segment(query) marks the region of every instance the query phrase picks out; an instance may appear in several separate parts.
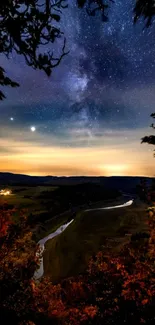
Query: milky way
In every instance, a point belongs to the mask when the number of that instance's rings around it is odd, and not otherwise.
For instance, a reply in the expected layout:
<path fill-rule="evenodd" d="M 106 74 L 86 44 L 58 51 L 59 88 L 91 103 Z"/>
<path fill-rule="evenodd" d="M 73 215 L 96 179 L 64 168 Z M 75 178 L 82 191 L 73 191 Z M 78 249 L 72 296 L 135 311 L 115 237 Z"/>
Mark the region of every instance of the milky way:
<path fill-rule="evenodd" d="M 42 165 L 35 170 L 36 158 L 29 160 L 29 168 L 18 170 L 22 172 L 33 173 L 70 174 L 66 166 L 70 166 L 71 174 L 107 174 L 103 165 L 113 164 L 114 168 L 110 168 L 112 174 L 121 173 L 122 159 L 120 152 L 131 152 L 133 159 L 126 158 L 122 169 L 124 174 L 137 174 L 139 169 L 141 174 L 154 174 L 154 166 L 152 154 L 147 145 L 140 145 L 141 137 L 149 133 L 150 114 L 155 111 L 155 45 L 154 41 L 155 29 L 155 23 L 148 29 L 144 28 L 144 22 L 140 21 L 134 26 L 133 21 L 133 8 L 135 1 L 127 0 L 117 1 L 111 4 L 109 11 L 109 22 L 103 23 L 99 16 L 89 17 L 85 10 L 78 9 L 74 1 L 72 0 L 68 8 L 63 11 L 60 26 L 67 39 L 67 47 L 69 54 L 64 58 L 59 67 L 53 70 L 50 79 L 42 72 L 34 70 L 26 66 L 24 59 L 13 54 L 9 61 L 1 55 L 1 63 L 11 77 L 21 84 L 20 88 L 14 89 L 5 88 L 7 99 L 0 103 L 1 114 L 0 127 L 0 133 L 1 139 L 0 148 L 2 167 L 5 161 L 4 148 L 8 140 L 11 139 L 11 144 L 6 150 L 9 157 L 15 158 L 21 148 L 21 156 L 25 154 L 24 147 L 29 148 L 29 159 L 32 154 L 32 147 L 36 147 L 36 152 L 46 145 L 49 150 L 49 165 Z M 69 159 L 63 169 L 63 160 L 60 165 L 59 155 L 54 158 L 54 165 L 51 165 L 51 152 L 53 148 L 66 151 L 66 155 L 72 156 L 71 150 L 85 150 L 92 151 L 97 149 L 104 151 L 101 160 L 95 161 L 91 158 L 91 170 L 85 163 L 87 157 L 83 155 L 76 166 Z M 105 161 L 105 153 L 109 155 L 112 149 L 116 152 Z M 30 132 L 30 128 L 35 125 L 35 132 Z M 139 151 L 139 162 L 134 154 Z M 56 44 L 55 50 L 59 49 L 61 44 Z M 8 163 L 7 170 L 11 170 Z"/>

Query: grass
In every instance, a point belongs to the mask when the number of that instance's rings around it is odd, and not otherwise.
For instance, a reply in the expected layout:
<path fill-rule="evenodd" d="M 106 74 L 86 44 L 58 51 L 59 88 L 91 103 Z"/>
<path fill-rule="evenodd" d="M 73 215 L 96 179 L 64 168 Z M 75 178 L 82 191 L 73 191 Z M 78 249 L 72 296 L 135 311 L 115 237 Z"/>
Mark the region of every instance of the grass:
<path fill-rule="evenodd" d="M 15 208 L 16 210 L 16 214 L 17 218 L 19 218 L 21 214 L 21 212 L 23 209 L 26 216 L 27 214 L 27 217 L 30 213 L 34 213 L 34 211 L 36 211 L 40 212 L 43 208 L 38 200 L 37 200 L 33 198 L 27 198 L 23 197 L 20 195 L 14 194 L 16 195 L 12 195 L 5 197 L 0 197 L 0 206 L 3 206 L 4 204 L 8 204 L 8 206 L 10 209 Z"/>
<path fill-rule="evenodd" d="M 51 233 L 56 231 L 56 229 L 60 227 L 62 225 L 68 222 L 68 217 L 65 215 L 61 216 L 60 217 L 51 219 L 49 222 L 43 224 L 43 228 L 36 232 L 35 237 L 36 242 L 37 242 L 41 239 L 47 236 Z"/>
<path fill-rule="evenodd" d="M 8 186 L 8 189 L 12 190 L 13 195 L 9 195 L 4 197 L 0 195 L 0 206 L 7 202 L 9 209 L 15 208 L 17 212 L 16 213 L 16 219 L 20 218 L 21 210 L 25 209 L 24 213 L 28 216 L 29 223 L 35 233 L 36 230 L 36 239 L 41 238 L 52 231 L 63 222 L 67 221 L 70 216 L 75 214 L 75 211 L 80 210 L 85 203 L 86 208 L 93 204 L 97 204 L 97 200 L 101 200 L 104 201 L 111 198 L 113 200 L 121 194 L 117 191 L 105 191 L 105 188 L 96 184 L 81 184 L 74 186 L 23 186 Z M 62 215 L 65 211 L 69 211 L 67 215 Z M 1 184 L 0 189 L 4 189 Z M 45 223 L 49 220 L 48 224 Z M 54 218 L 58 216 L 58 219 Z"/>
<path fill-rule="evenodd" d="M 33 213 L 35 214 L 40 213 L 45 211 L 45 209 L 42 204 L 41 200 L 38 197 L 42 192 L 47 191 L 53 191 L 57 188 L 56 187 L 36 186 L 31 187 L 19 186 L 9 186 L 9 189 L 11 189 L 13 194 L 12 195 L 4 196 L 0 196 L 0 206 L 1 206 L 5 203 L 6 203 L 11 206 L 16 208 L 18 210 L 25 209 L 27 213 Z"/>
<path fill-rule="evenodd" d="M 35 240 L 38 241 L 49 234 L 54 231 L 68 220 L 68 214 L 65 214 L 57 218 L 53 217 L 51 213 L 43 203 L 43 199 L 46 203 L 46 193 L 44 199 L 40 198 L 39 195 L 49 192 L 51 193 L 51 199 L 52 197 L 52 193 L 59 187 L 53 186 L 55 187 L 49 186 L 9 186 L 9 189 L 11 189 L 13 194 L 6 196 L 0 196 L 0 207 L 7 203 L 10 209 L 12 208 L 16 208 L 16 212 L 13 214 L 13 218 L 16 222 L 21 215 L 21 211 L 24 210 L 25 215 L 29 216 L 29 215 L 33 214 L 33 219 L 36 226 Z M 45 215 L 45 220 L 43 219 Z M 47 200 L 50 201 L 50 199 Z M 35 226 L 34 229 L 35 232 Z M 43 218 L 42 216 L 43 213 Z M 47 224 L 46 222 L 47 219 Z"/>
<path fill-rule="evenodd" d="M 50 276 L 53 282 L 55 282 L 66 277 L 76 275 L 86 270 L 86 269 L 90 256 L 97 253 L 100 248 L 109 245 L 111 250 L 117 252 L 128 239 L 126 233 L 132 233 L 145 230 L 146 228 L 145 222 L 146 218 L 146 214 L 145 205 L 134 205 L 124 208 L 109 210 L 95 211 L 79 213 L 73 223 L 61 234 L 46 243 L 46 249 L 44 255 L 44 269 L 45 275 Z"/>
<path fill-rule="evenodd" d="M 68 212 L 65 212 L 59 215 L 56 215 L 56 216 L 49 219 L 44 223 L 44 229 L 43 229 L 37 234 L 36 235 L 36 240 L 38 241 L 43 238 L 47 236 L 51 233 L 53 232 L 62 225 L 68 222 L 72 219 L 72 211 Z M 93 203 L 88 207 L 87 203 L 82 209 L 80 205 L 79 211 L 89 208 L 97 208 L 104 205 L 105 207 L 114 204 L 121 204 L 120 200 L 121 202 L 121 199 L 123 204 L 124 200 L 122 198 L 118 198 L 114 200 L 111 200 L 111 199 L 99 202 Z"/>

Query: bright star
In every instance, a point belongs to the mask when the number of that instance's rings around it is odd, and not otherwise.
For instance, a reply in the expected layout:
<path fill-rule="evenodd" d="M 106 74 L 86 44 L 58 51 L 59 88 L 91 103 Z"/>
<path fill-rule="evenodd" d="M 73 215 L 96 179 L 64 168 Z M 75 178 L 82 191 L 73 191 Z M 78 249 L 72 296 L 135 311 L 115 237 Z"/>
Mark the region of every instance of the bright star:
<path fill-rule="evenodd" d="M 32 132 L 35 132 L 36 131 L 36 127 L 35 126 L 31 126 L 31 128 L 30 128 Z"/>
<path fill-rule="evenodd" d="M 13 121 L 15 119 L 12 117 L 10 117 L 10 120 Z"/>

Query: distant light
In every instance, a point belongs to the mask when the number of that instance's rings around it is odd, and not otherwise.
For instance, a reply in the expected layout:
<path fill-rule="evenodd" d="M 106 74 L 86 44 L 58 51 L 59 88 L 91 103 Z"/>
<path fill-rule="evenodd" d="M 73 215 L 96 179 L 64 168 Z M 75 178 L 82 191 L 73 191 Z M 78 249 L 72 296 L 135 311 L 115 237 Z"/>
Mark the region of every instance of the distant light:
<path fill-rule="evenodd" d="M 14 118 L 12 117 L 9 118 L 11 119 L 9 120 L 14 121 Z"/>
<path fill-rule="evenodd" d="M 5 190 L 1 190 L 0 193 L 0 195 L 4 195 L 4 196 L 12 194 L 11 193 L 11 191 L 9 190 L 3 189 Z"/>
<path fill-rule="evenodd" d="M 30 128 L 32 132 L 35 132 L 36 131 L 36 127 L 35 126 L 31 126 L 31 128 Z"/>

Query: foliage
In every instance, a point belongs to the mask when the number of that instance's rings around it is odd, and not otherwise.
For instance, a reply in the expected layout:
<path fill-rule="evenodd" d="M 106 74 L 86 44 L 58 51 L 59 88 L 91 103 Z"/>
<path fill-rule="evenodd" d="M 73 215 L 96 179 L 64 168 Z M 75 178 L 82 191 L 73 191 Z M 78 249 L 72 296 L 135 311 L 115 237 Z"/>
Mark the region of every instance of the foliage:
<path fill-rule="evenodd" d="M 18 83 L 13 81 L 5 75 L 5 71 L 1 66 L 0 68 L 0 85 L 5 86 L 18 87 L 19 85 Z M 0 100 L 4 99 L 5 97 L 4 93 L 1 91 L 0 92 Z"/>
<path fill-rule="evenodd" d="M 149 27 L 151 24 L 153 18 L 155 14 L 155 5 L 154 0 L 136 0 L 136 4 L 134 10 L 134 22 L 138 22 L 136 21 L 141 17 L 143 17 L 146 21 L 146 27 Z"/>
<path fill-rule="evenodd" d="M 91 276 L 91 282 L 93 277 L 93 283 L 95 283 L 94 292 L 98 292 L 101 296 L 97 295 L 98 306 L 102 311 L 104 318 L 107 312 L 110 318 L 110 323 L 115 323 L 116 319 L 121 324 L 125 323 L 130 325 L 132 321 L 138 324 L 142 322 L 149 324 L 153 324 L 154 320 L 155 289 L 155 250 L 154 246 L 155 242 L 155 211 L 148 211 L 149 217 L 148 221 L 149 233 L 132 236 L 130 244 L 125 246 L 120 255 L 112 258 L 109 256 L 105 259 L 102 252 L 98 253 L 95 261 L 92 260 L 89 266 L 89 272 Z M 106 311 L 105 308 L 105 302 L 106 304 Z"/>
<path fill-rule="evenodd" d="M 34 272 L 38 266 L 39 258 L 36 257 L 36 252 L 37 248 L 32 239 L 32 235 L 28 225 L 26 217 L 22 214 L 19 223 L 12 223 L 12 218 L 15 211 L 13 210 L 8 210 L 1 208 L 0 211 L 0 248 L 1 246 L 0 255 L 0 313 L 3 323 L 9 323 L 10 321 L 15 324 L 22 324 L 27 321 L 37 319 L 37 310 L 34 316 L 34 298 L 32 292 L 31 283 Z"/>
<path fill-rule="evenodd" d="M 153 135 L 149 135 L 151 136 L 146 136 L 142 138 L 142 143 L 147 143 L 153 145 L 155 145 L 155 136 Z M 151 116 L 153 118 L 155 118 L 155 113 L 152 113 Z M 151 126 L 154 130 L 155 128 L 155 127 L 153 123 L 152 122 Z"/>
<path fill-rule="evenodd" d="M 110 254 L 105 255 L 102 251 L 97 254 L 96 257 L 91 259 L 90 261 L 87 275 L 83 276 L 80 283 L 84 283 L 84 293 L 81 295 L 84 300 L 86 305 L 94 308 L 95 312 L 89 324 L 131 324 L 132 322 L 138 324 L 145 323 L 150 325 L 154 325 L 155 315 L 154 317 L 155 295 L 155 209 L 148 210 L 148 221 L 149 233 L 140 233 L 133 236 L 131 238 L 130 244 L 124 246 L 120 254 L 113 256 Z M 71 306 L 75 302 L 75 298 L 70 301 Z"/>
<path fill-rule="evenodd" d="M 95 257 L 90 260 L 87 273 L 74 278 L 63 280 L 62 283 L 56 286 L 61 291 L 61 308 L 57 310 L 57 317 L 61 320 L 63 324 L 77 325 L 82 324 L 119 324 L 121 325 L 125 323 L 129 325 L 133 322 L 139 325 L 143 323 L 150 325 L 154 325 L 155 287 L 155 225 L 155 209 L 148 209 L 148 233 L 138 233 L 132 236 L 129 244 L 125 245 L 120 254 L 114 255 L 100 251 Z"/>
<path fill-rule="evenodd" d="M 40 284 L 33 282 L 33 294 L 37 297 L 35 307 L 36 311 L 39 307 L 40 312 L 44 312 L 46 309 L 46 315 L 48 319 L 55 318 L 59 324 L 73 325 L 85 324 L 85 322 L 95 317 L 97 311 L 97 307 L 93 306 L 88 303 L 86 303 L 85 299 L 90 292 L 84 283 L 83 278 L 82 280 L 76 279 L 71 279 L 67 280 L 62 284 L 52 285 L 49 280 L 44 278 Z"/>
<path fill-rule="evenodd" d="M 139 18 L 143 17 L 146 22 L 146 27 L 149 27 L 155 14 L 155 11 L 154 0 L 135 0 L 134 13 L 134 23 L 136 23 Z M 89 15 L 93 16 L 99 11 L 101 12 L 102 18 L 103 21 L 107 23 L 108 19 L 107 11 L 109 7 L 111 2 L 113 3 L 116 1 L 114 0 L 106 0 L 108 1 L 102 0 L 77 0 L 78 5 L 82 8 L 85 6 L 87 11 Z"/>
<path fill-rule="evenodd" d="M 77 0 L 77 1 L 79 8 L 87 7 L 86 8 L 87 13 L 91 16 L 95 16 L 96 13 L 99 12 L 101 13 L 101 17 L 103 22 L 107 22 L 108 20 L 108 16 L 107 11 L 111 2 L 115 2 L 112 0 L 107 0 L 109 1 L 101 0 Z"/>
<path fill-rule="evenodd" d="M 35 69 L 41 69 L 50 77 L 53 68 L 59 65 L 62 59 L 67 53 L 65 50 L 66 40 L 58 24 L 60 20 L 62 11 L 67 7 L 67 0 L 61 0 L 54 1 L 50 0 L 44 0 L 40 2 L 39 0 L 1 0 L 0 7 L 0 53 L 5 54 L 9 59 L 14 51 L 19 55 L 23 55 L 27 64 Z M 0 68 L 0 83 L 3 87 L 9 85 L 13 87 L 18 86 L 18 84 L 5 76 L 5 72 L 3 68 Z M 50 49 L 52 44 L 63 37 L 62 52 L 53 54 L 54 48 L 52 46 L 52 51 L 43 49 L 45 45 Z M 0 99 L 6 98 L 4 94 L 0 91 Z"/>
<path fill-rule="evenodd" d="M 148 211 L 148 233 L 139 233 L 132 236 L 129 244 L 124 246 L 120 254 L 114 255 L 107 253 L 99 252 L 95 257 L 90 260 L 87 272 L 77 277 L 64 280 L 60 284 L 53 285 L 48 278 L 44 278 L 39 281 L 33 281 L 33 275 L 38 265 L 38 259 L 36 256 L 36 246 L 32 239 L 30 230 L 28 226 L 25 216 L 21 216 L 21 221 L 15 224 L 11 221 L 11 217 L 14 211 L 0 209 L 0 242 L 1 246 L 0 257 L 0 313 L 4 323 L 11 321 L 16 324 L 45 324 L 74 325 L 99 324 L 104 323 L 105 325 L 118 323 L 121 325 L 125 323 L 128 325 L 133 322 L 137 324 L 146 323 L 149 325 L 154 325 L 155 287 L 155 209 L 151 207 Z"/>
<path fill-rule="evenodd" d="M 32 239 L 32 234 L 27 223 L 27 218 L 23 215 L 18 223 L 12 223 L 12 217 L 15 212 L 1 208 L 0 213 L 0 244 L 1 248 L 0 253 L 0 314 L 4 324 L 11 322 L 15 324 L 34 324 L 38 325 L 45 324 L 71 324 L 78 324 L 87 319 L 94 316 L 95 312 L 95 308 L 85 305 L 84 300 L 82 286 L 82 282 L 69 281 L 66 289 L 60 285 L 53 285 L 46 277 L 37 283 L 33 278 L 33 275 L 39 264 L 39 259 L 36 254 L 38 248 Z M 75 302 L 80 302 L 77 308 Z"/>

